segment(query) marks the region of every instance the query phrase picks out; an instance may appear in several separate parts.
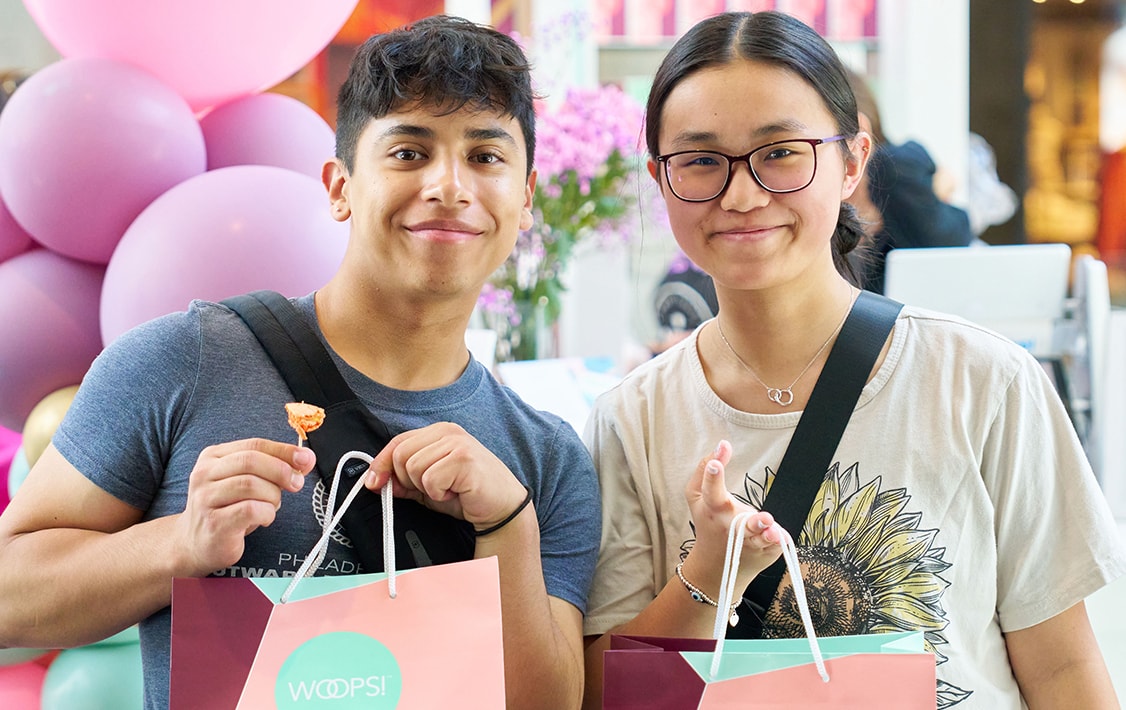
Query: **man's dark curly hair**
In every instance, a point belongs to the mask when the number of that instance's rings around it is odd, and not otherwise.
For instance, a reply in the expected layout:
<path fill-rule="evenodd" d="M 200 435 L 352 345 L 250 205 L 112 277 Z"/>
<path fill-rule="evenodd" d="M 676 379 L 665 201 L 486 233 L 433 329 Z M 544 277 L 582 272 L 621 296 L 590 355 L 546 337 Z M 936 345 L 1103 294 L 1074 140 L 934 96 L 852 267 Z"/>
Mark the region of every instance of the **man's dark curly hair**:
<path fill-rule="evenodd" d="M 439 15 L 426 18 L 392 31 L 372 36 L 357 51 L 337 98 L 336 155 L 350 171 L 353 167 L 358 137 L 371 119 L 380 118 L 405 107 L 422 106 L 434 107 L 443 114 L 453 113 L 464 107 L 492 110 L 515 118 L 520 124 L 525 140 L 529 175 L 534 162 L 535 136 L 534 94 L 531 87 L 530 65 L 523 51 L 513 39 L 491 28 L 456 17 Z"/>

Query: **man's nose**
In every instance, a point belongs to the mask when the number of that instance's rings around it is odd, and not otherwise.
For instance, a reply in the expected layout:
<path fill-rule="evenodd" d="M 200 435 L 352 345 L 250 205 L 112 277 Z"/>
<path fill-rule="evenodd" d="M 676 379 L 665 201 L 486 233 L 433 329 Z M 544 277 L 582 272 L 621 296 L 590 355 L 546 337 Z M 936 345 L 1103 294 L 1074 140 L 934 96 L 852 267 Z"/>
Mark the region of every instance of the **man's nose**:
<path fill-rule="evenodd" d="M 465 165 L 453 158 L 434 158 L 426 172 L 426 184 L 424 188 L 424 196 L 428 199 L 433 199 L 449 204 L 468 200 L 468 192 L 466 182 Z"/>

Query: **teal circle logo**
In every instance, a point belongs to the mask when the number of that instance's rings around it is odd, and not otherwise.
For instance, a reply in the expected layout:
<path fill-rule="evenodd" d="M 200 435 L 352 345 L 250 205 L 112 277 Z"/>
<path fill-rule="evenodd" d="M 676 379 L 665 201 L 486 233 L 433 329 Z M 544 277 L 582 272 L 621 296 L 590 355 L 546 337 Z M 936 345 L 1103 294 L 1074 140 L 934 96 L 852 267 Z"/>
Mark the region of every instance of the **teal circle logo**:
<path fill-rule="evenodd" d="M 354 632 L 334 632 L 315 637 L 298 647 L 285 661 L 278 675 L 275 686 L 275 702 L 279 710 L 390 710 L 398 706 L 402 688 L 402 679 L 398 663 L 388 648 L 372 637 Z"/>

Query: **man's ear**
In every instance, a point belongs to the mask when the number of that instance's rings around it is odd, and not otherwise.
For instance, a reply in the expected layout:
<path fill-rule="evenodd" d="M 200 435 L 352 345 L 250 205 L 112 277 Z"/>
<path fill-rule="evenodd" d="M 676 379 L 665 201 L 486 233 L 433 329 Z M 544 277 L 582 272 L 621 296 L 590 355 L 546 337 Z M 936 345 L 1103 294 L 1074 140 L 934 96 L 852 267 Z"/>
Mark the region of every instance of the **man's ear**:
<path fill-rule="evenodd" d="M 525 203 L 521 215 L 519 227 L 521 231 L 529 230 L 534 224 L 534 217 L 532 211 L 535 187 L 538 177 L 538 170 L 532 169 L 525 186 Z"/>
<path fill-rule="evenodd" d="M 332 158 L 324 163 L 322 167 L 322 181 L 329 196 L 332 219 L 342 222 L 350 218 L 351 214 L 348 198 L 348 188 L 349 176 L 347 170 L 339 158 Z"/>

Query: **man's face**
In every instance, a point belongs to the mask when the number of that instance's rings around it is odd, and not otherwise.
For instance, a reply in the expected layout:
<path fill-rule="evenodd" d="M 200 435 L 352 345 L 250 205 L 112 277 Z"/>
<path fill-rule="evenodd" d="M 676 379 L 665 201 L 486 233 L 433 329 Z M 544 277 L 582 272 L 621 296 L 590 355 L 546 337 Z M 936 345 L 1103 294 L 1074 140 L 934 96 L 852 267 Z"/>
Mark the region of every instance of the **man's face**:
<path fill-rule="evenodd" d="M 364 254 L 364 269 L 379 269 L 381 288 L 399 288 L 427 295 L 477 295 L 483 282 L 509 255 L 520 230 L 532 227 L 531 203 L 536 175 L 527 178 L 525 143 L 516 118 L 467 108 L 443 116 L 432 106 L 415 106 L 371 121 L 359 136 L 353 168 L 349 173 L 338 161 L 327 165 L 324 177 L 333 205 L 333 217 L 353 220 L 351 253 L 358 250 Z"/>

